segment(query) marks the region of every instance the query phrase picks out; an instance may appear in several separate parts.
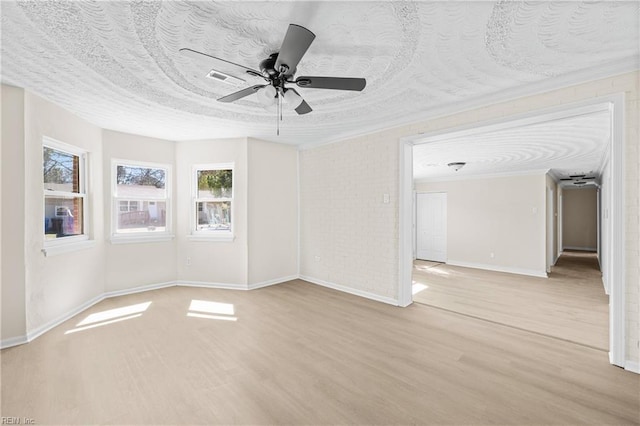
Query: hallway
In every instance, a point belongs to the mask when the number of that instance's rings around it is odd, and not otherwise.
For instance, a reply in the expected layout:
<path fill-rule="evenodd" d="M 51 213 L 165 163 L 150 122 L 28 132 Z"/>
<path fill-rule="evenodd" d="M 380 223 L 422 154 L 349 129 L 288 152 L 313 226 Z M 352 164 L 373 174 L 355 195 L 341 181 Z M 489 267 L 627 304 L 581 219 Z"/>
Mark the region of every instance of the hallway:
<path fill-rule="evenodd" d="M 459 267 L 438 263 L 418 260 L 414 261 L 413 278 L 414 302 L 420 303 L 528 331 L 549 336 L 606 351 L 609 347 L 608 334 L 608 297 L 604 292 L 596 254 L 591 252 L 565 251 L 553 268 L 547 279 L 497 272 Z"/>

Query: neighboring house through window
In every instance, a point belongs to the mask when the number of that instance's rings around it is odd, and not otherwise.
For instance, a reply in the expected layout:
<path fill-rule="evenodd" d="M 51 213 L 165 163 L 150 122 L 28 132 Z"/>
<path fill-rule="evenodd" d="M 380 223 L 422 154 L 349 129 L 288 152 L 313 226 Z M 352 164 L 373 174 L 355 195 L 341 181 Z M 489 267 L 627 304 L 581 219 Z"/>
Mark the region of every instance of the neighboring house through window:
<path fill-rule="evenodd" d="M 44 225 L 45 247 L 88 239 L 86 221 L 87 213 L 85 171 L 86 152 L 76 147 L 45 137 L 43 141 L 43 177 L 44 199 Z"/>
<path fill-rule="evenodd" d="M 192 231 L 193 237 L 211 240 L 233 240 L 233 163 L 223 164 L 194 165 L 193 174 L 193 190 L 192 216 L 193 220 Z"/>
<path fill-rule="evenodd" d="M 165 239 L 169 237 L 170 211 L 170 165 L 157 164 L 120 160 L 113 160 L 113 205 L 112 240 L 149 239 Z"/>

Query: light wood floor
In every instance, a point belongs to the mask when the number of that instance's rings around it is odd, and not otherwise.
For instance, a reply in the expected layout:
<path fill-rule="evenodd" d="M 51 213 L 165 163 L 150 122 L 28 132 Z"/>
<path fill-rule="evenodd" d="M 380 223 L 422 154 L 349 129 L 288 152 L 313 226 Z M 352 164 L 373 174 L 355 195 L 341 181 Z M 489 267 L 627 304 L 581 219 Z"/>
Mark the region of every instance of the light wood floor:
<path fill-rule="evenodd" d="M 636 424 L 640 416 L 638 397 L 640 390 L 638 376 L 608 364 L 606 352 L 418 304 L 402 309 L 298 281 L 247 292 L 198 288 L 174 287 L 105 300 L 30 343 L 1 351 L 2 416 L 27 416 L 42 424 L 521 424 Z M 148 302 L 152 304 L 138 317 L 67 334 L 91 314 Z M 225 304 L 217 316 L 235 321 L 186 316 L 193 299 L 234 305 L 232 313 Z"/>
<path fill-rule="evenodd" d="M 608 351 L 609 346 L 608 327 L 608 296 L 605 294 L 595 253 L 574 251 L 563 254 L 547 279 L 460 267 L 418 260 L 414 264 L 413 280 L 415 284 L 428 286 L 413 296 L 414 301 L 484 319 L 563 339 Z"/>

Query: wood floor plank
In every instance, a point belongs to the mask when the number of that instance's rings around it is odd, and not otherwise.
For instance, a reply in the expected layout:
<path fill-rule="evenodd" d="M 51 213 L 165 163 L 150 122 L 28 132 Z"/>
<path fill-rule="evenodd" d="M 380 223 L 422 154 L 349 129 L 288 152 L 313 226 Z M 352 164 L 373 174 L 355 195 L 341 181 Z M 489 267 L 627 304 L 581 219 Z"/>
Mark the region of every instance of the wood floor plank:
<path fill-rule="evenodd" d="M 567 251 L 560 258 L 547 279 L 460 267 L 423 261 L 414 262 L 413 282 L 428 287 L 413 296 L 414 301 L 472 316 L 575 342 L 608 351 L 608 297 L 605 293 L 595 253 Z"/>
<path fill-rule="evenodd" d="M 174 287 L 105 300 L 28 344 L 1 351 L 2 416 L 30 416 L 39 424 L 639 424 L 639 376 L 609 365 L 606 352 L 422 305 L 398 308 L 296 280 L 287 283 L 248 292 L 199 288 Z M 65 335 L 91 314 L 151 301 L 151 306 L 138 317 Z M 186 316 L 192 299 L 233 305 L 236 322 Z"/>

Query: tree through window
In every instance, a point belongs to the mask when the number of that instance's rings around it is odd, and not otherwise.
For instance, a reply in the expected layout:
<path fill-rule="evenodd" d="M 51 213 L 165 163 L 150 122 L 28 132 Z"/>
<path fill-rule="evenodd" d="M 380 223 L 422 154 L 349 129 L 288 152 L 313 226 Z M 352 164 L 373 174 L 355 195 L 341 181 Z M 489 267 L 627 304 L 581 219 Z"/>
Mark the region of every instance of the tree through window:
<path fill-rule="evenodd" d="M 209 165 L 195 167 L 195 211 L 195 234 L 217 236 L 232 236 L 233 176 L 233 170 L 232 165 Z"/>

